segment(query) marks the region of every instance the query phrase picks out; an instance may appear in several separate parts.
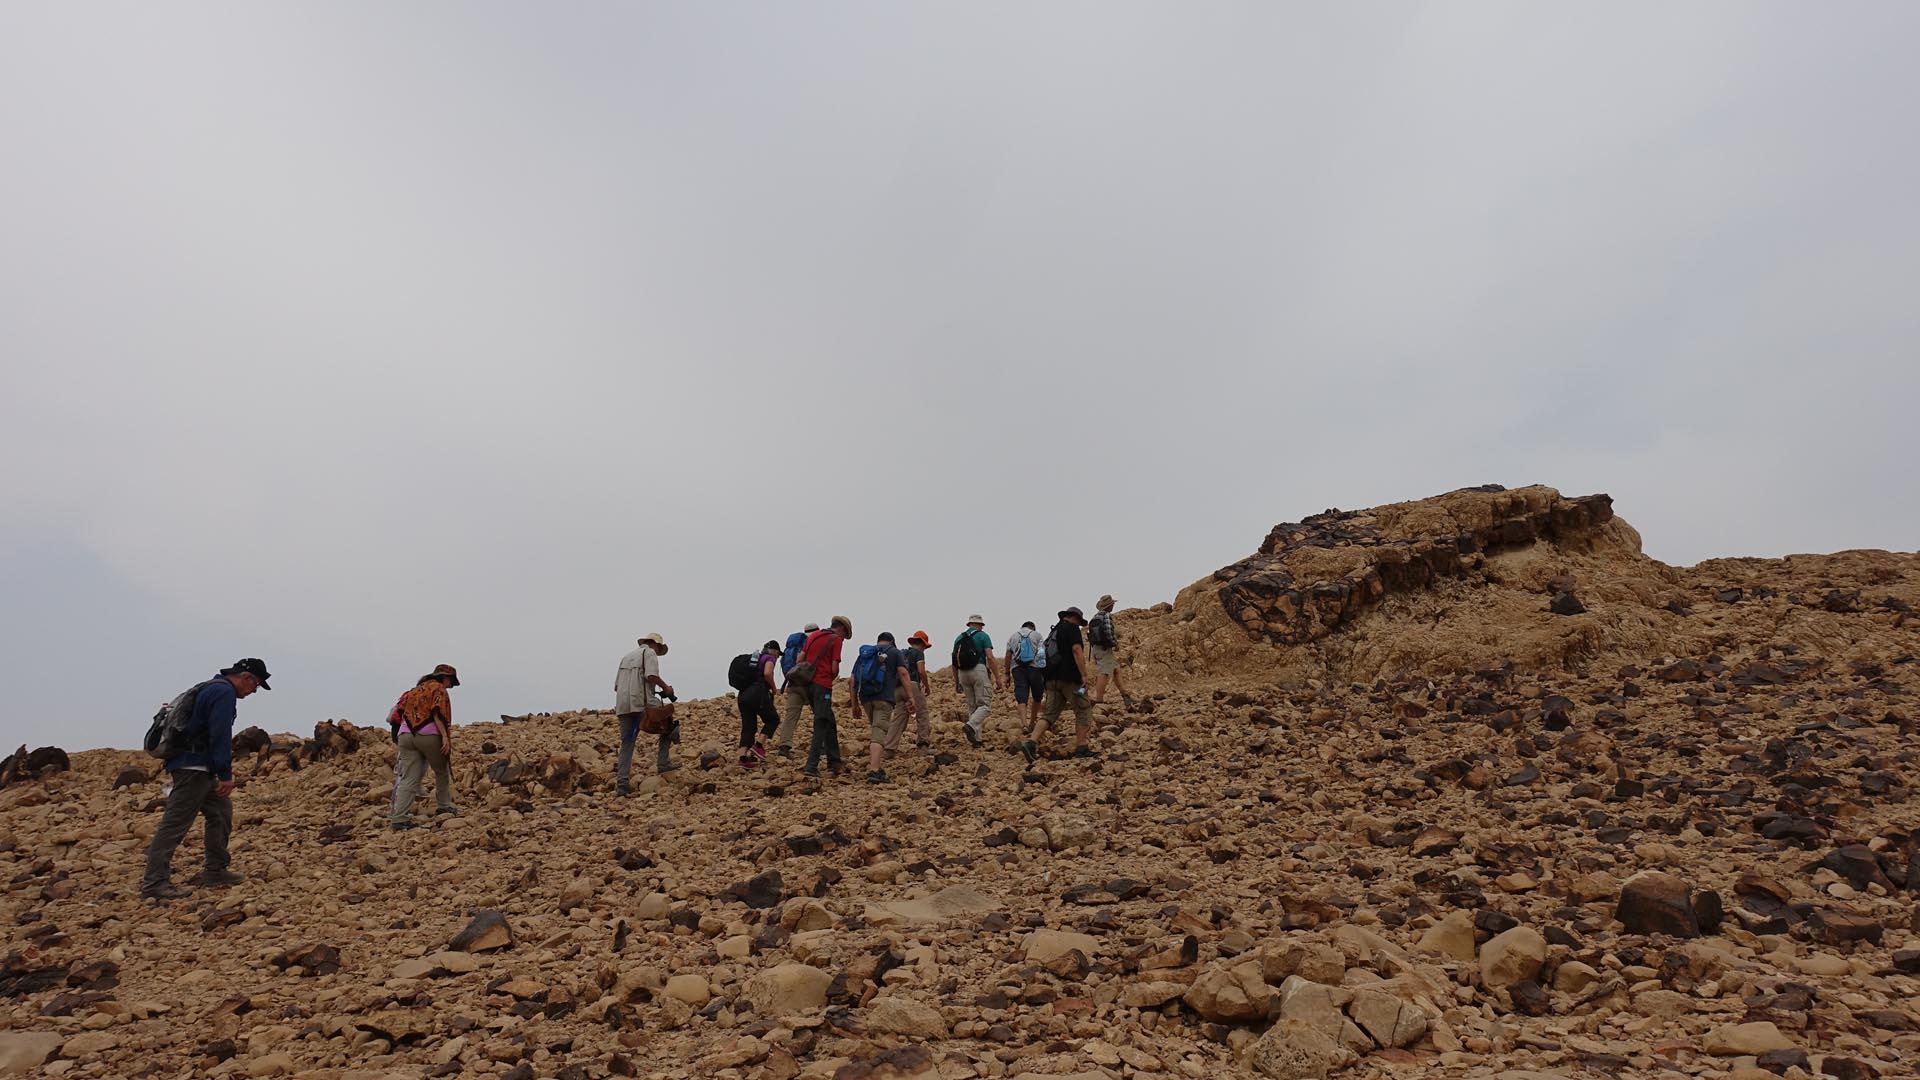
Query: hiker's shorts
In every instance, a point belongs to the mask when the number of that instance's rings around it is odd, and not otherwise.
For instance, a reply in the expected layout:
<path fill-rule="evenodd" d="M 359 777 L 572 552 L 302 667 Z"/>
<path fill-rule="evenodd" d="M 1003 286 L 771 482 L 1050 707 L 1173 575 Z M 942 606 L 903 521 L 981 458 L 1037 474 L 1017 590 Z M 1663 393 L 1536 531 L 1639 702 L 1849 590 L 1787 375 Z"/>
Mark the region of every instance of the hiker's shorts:
<path fill-rule="evenodd" d="M 1108 646 L 1094 645 L 1091 652 L 1092 662 L 1097 673 L 1104 675 L 1112 675 L 1117 671 L 1118 663 L 1115 647 Z"/>

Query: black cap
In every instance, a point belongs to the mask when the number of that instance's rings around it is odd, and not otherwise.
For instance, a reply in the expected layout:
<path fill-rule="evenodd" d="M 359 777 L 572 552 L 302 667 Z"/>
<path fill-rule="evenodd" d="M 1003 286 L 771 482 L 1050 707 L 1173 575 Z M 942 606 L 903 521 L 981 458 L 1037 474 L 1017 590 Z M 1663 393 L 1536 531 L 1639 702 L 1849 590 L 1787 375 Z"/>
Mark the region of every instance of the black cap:
<path fill-rule="evenodd" d="M 270 689 L 268 682 L 270 675 L 262 659 L 249 657 L 237 661 L 230 667 L 221 671 L 222 676 L 243 673 L 250 674 L 256 678 L 261 689 Z"/>
<path fill-rule="evenodd" d="M 882 632 L 877 636 L 877 641 L 891 642 L 895 642 L 895 636 L 890 632 Z"/>

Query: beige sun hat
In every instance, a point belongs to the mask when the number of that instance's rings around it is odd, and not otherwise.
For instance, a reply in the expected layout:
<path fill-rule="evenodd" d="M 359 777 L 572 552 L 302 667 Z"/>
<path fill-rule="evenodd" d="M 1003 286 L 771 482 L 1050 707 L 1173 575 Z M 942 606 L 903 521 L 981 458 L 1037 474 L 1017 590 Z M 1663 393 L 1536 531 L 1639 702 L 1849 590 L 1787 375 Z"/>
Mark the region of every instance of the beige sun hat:
<path fill-rule="evenodd" d="M 651 633 L 638 639 L 638 645 L 654 645 L 658 653 L 664 656 L 668 651 L 668 647 L 662 636 L 657 633 Z"/>

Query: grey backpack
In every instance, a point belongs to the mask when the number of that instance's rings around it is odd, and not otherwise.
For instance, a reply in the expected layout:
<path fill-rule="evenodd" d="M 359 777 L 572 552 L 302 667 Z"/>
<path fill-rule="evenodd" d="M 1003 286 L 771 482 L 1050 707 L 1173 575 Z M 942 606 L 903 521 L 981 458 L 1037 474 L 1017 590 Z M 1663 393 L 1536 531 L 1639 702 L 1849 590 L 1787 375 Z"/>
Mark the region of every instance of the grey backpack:
<path fill-rule="evenodd" d="M 180 693 L 155 714 L 143 742 L 143 750 L 150 756 L 164 761 L 192 749 L 185 729 L 192 719 L 196 696 L 210 681 L 197 684 Z"/>

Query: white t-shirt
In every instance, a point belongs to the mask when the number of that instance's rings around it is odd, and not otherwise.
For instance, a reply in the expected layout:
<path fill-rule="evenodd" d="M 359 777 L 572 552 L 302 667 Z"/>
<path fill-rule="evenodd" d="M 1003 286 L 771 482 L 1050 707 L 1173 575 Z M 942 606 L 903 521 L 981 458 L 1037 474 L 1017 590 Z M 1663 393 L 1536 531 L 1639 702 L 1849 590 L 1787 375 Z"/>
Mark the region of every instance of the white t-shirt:
<path fill-rule="evenodd" d="M 639 713 L 659 703 L 656 690 L 647 682 L 648 676 L 659 677 L 659 657 L 651 647 L 643 645 L 625 655 L 620 662 L 615 685 L 617 714 Z"/>

